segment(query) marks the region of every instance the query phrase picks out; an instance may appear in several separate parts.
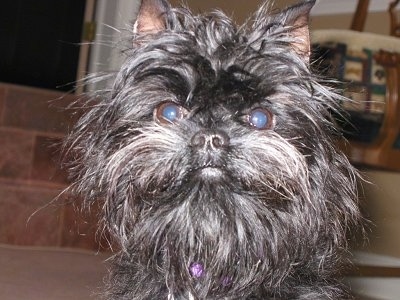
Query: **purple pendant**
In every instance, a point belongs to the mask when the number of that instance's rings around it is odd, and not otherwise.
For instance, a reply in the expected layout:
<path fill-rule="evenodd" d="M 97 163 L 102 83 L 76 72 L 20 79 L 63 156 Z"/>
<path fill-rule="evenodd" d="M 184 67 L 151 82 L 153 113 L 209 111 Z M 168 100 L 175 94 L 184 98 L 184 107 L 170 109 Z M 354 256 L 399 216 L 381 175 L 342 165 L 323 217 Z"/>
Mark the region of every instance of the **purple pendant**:
<path fill-rule="evenodd" d="M 227 287 L 231 285 L 232 283 L 232 279 L 229 277 L 227 276 L 222 278 L 222 283 L 221 281 L 222 286 Z"/>
<path fill-rule="evenodd" d="M 192 277 L 199 278 L 203 276 L 204 274 L 204 268 L 202 264 L 200 263 L 192 263 L 190 266 L 189 270 Z"/>

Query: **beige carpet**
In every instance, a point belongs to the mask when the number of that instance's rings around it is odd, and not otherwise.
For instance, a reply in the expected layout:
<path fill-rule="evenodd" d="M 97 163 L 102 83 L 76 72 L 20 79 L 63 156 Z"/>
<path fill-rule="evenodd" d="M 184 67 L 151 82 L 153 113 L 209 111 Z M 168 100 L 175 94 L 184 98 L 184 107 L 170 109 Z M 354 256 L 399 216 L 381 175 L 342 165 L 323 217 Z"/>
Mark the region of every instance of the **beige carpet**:
<path fill-rule="evenodd" d="M 97 299 L 96 295 L 103 284 L 102 282 L 107 270 L 105 261 L 109 255 L 65 249 L 51 248 L 36 248 L 16 247 L 4 245 L 0 245 L 0 300 L 50 300 L 67 299 L 80 300 Z"/>

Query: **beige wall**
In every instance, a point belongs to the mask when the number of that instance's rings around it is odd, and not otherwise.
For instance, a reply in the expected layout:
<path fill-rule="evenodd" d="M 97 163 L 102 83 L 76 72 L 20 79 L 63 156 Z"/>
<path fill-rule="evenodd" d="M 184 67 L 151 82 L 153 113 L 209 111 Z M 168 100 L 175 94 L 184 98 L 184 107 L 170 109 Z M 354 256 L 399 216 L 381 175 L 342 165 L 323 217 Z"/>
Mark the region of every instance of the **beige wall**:
<path fill-rule="evenodd" d="M 172 0 L 170 1 L 173 5 L 177 5 L 181 3 L 187 3 L 192 10 L 201 12 L 208 11 L 215 8 L 221 9 L 227 13 L 228 15 L 232 15 L 236 19 L 238 23 L 242 23 L 245 20 L 260 6 L 263 1 L 259 0 L 200 0 Z M 276 0 L 274 6 L 275 8 L 279 7 L 283 8 L 298 1 L 292 0 Z"/>
<path fill-rule="evenodd" d="M 334 15 L 320 16 L 316 16 L 312 18 L 312 29 L 329 29 L 333 28 L 338 29 L 349 29 L 351 24 L 352 15 L 347 14 L 345 15 Z M 369 14 L 365 26 L 364 31 L 376 33 L 381 34 L 389 34 L 389 20 L 387 12 L 380 12 L 378 13 L 373 13 Z"/>
<path fill-rule="evenodd" d="M 172 5 L 178 5 L 183 2 L 188 4 L 189 7 L 195 11 L 203 12 L 211 9 L 218 8 L 224 10 L 228 15 L 232 15 L 238 21 L 236 22 L 241 23 L 251 15 L 263 1 L 259 0 L 245 0 L 247 1 L 239 0 L 187 0 L 183 1 L 179 0 L 171 0 Z M 330 16 L 317 16 L 312 18 L 312 29 L 318 29 L 336 28 L 339 29 L 349 29 L 351 22 L 351 15 L 334 15 Z M 389 23 L 386 17 L 388 13 L 371 13 L 368 17 L 365 28 L 366 31 L 378 33 L 387 33 L 389 30 Z M 274 3 L 273 8 L 284 8 L 299 1 L 295 0 L 275 0 Z"/>
<path fill-rule="evenodd" d="M 365 174 L 365 178 L 371 182 L 371 184 L 364 184 L 365 191 L 365 195 L 364 199 L 368 214 L 373 223 L 371 224 L 369 238 L 370 238 L 369 247 L 371 251 L 400 257 L 400 173 L 395 173 L 380 171 L 370 171 Z"/>
<path fill-rule="evenodd" d="M 361 197 L 367 212 L 374 225 L 370 226 L 371 232 L 369 235 L 370 243 L 366 250 L 400 257 L 400 173 L 393 173 L 382 171 L 365 171 L 365 177 L 373 183 L 371 184 L 364 184 L 365 196 Z M 248 0 L 244 1 L 240 0 L 185 0 L 191 8 L 198 11 L 206 11 L 217 7 L 222 9 L 229 14 L 233 14 L 234 18 L 240 23 L 250 16 L 251 12 L 255 10 L 262 1 L 256 0 Z M 345 15 L 316 16 L 312 17 L 311 30 L 335 28 L 338 29 L 350 29 L 352 15 Z M 369 14 L 364 31 L 382 34 L 388 34 L 389 30 L 389 20 L 386 12 Z M 298 1 L 294 0 L 276 0 L 274 7 L 284 7 Z M 174 3 L 179 3 L 182 1 L 171 1 Z"/>

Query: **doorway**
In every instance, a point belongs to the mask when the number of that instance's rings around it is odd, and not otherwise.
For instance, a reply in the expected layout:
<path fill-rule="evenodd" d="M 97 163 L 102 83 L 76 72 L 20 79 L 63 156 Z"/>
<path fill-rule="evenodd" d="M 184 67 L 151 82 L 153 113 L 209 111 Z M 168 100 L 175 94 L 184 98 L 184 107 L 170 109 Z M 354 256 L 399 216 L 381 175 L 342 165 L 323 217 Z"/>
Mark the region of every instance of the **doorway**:
<path fill-rule="evenodd" d="M 80 60 L 82 56 L 80 44 L 82 40 L 83 25 L 86 17 L 85 10 L 93 10 L 94 0 L 37 0 L 33 1 L 19 0 L 2 0 L 2 7 L 0 11 L 0 31 L 1 37 L 0 58 L 0 81 L 42 88 L 64 91 L 70 91 L 75 89 L 79 66 L 83 66 Z"/>

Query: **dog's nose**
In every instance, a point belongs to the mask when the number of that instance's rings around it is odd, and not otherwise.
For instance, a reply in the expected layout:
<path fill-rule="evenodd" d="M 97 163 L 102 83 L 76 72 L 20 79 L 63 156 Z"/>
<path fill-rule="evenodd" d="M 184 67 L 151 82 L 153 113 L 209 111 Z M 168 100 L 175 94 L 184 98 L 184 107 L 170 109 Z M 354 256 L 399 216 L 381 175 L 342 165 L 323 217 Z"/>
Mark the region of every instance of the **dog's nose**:
<path fill-rule="evenodd" d="M 201 149 L 208 150 L 217 150 L 225 148 L 229 145 L 230 140 L 228 135 L 224 132 L 220 130 L 201 130 L 195 133 L 191 139 L 191 146 L 199 150 Z"/>

